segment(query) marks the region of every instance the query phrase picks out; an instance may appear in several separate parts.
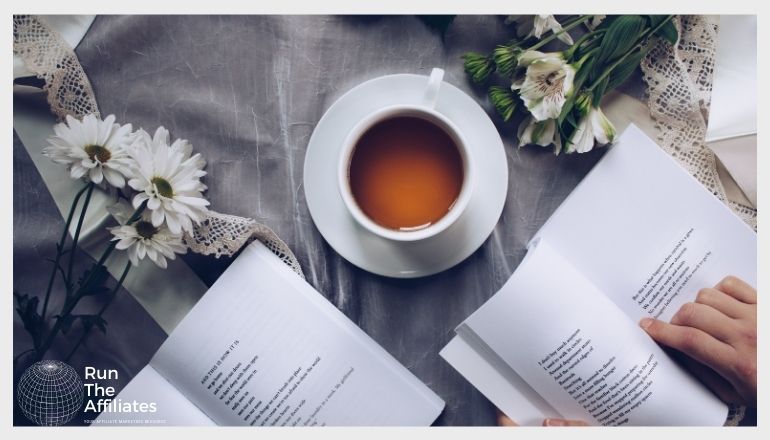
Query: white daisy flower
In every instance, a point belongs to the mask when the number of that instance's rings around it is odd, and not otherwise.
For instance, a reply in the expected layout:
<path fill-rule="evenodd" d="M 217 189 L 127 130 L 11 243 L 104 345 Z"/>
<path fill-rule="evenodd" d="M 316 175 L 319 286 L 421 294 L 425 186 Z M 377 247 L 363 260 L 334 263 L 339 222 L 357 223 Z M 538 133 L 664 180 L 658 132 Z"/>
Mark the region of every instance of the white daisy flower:
<path fill-rule="evenodd" d="M 577 152 L 582 153 L 590 151 L 595 145 L 603 146 L 614 141 L 616 134 L 616 130 L 613 125 L 606 117 L 600 108 L 591 106 L 587 113 L 583 116 L 568 142 L 565 151 L 567 153 Z"/>
<path fill-rule="evenodd" d="M 126 151 L 131 141 L 131 124 L 121 125 L 114 123 L 115 119 L 114 115 L 110 115 L 104 120 L 98 119 L 93 113 L 84 117 L 81 121 L 67 115 L 66 122 L 57 124 L 53 127 L 55 135 L 48 139 L 49 145 L 43 149 L 43 154 L 50 158 L 55 162 L 67 165 L 69 169 L 71 177 L 78 179 L 83 177 L 98 185 L 105 180 L 114 187 L 121 188 L 125 186 L 126 178 L 130 178 L 133 161 Z"/>
<path fill-rule="evenodd" d="M 168 266 L 166 259 L 174 260 L 176 254 L 185 254 L 187 249 L 183 242 L 181 233 L 173 234 L 166 225 L 154 226 L 148 213 L 143 213 L 139 220 L 131 224 L 110 228 L 110 232 L 114 235 L 111 241 L 118 241 L 115 249 L 127 250 L 128 258 L 135 267 L 146 255 L 159 267 L 164 269 Z"/>
<path fill-rule="evenodd" d="M 527 38 L 534 37 L 540 39 L 543 34 L 551 31 L 555 34 L 561 32 L 556 38 L 569 45 L 575 44 L 571 37 L 567 32 L 562 32 L 563 28 L 553 15 L 510 15 L 505 19 L 505 24 L 516 23 L 516 29 L 517 35 L 521 38 Z"/>
<path fill-rule="evenodd" d="M 130 153 L 137 165 L 132 179 L 127 182 L 138 193 L 133 199 L 133 204 L 136 209 L 146 201 L 151 214 L 150 218 L 153 226 L 158 227 L 166 222 L 170 231 L 176 234 L 186 231 L 192 233 L 193 222 L 199 223 L 207 212 L 209 203 L 201 194 L 207 188 L 199 179 L 207 173 L 202 170 L 206 163 L 199 154 L 192 155 L 192 146 L 185 140 L 178 139 L 169 146 L 169 132 L 160 126 L 152 137 L 143 130 L 139 131 L 130 149 Z"/>
<path fill-rule="evenodd" d="M 532 144 L 546 147 L 544 146 L 554 145 L 554 154 L 559 154 L 562 146 L 561 142 L 561 138 L 558 131 L 556 120 L 550 119 L 543 121 L 538 121 L 530 116 L 519 125 L 518 134 L 519 142 L 520 146 Z"/>
<path fill-rule="evenodd" d="M 558 117 L 567 98 L 573 92 L 574 79 L 576 71 L 575 67 L 567 63 L 564 59 L 562 53 L 544 53 L 536 51 L 526 51 L 518 59 L 519 66 L 526 67 L 526 71 L 523 80 L 519 79 L 515 80 L 511 87 L 512 91 L 518 90 L 522 101 L 537 121 L 543 121 L 549 119 L 554 119 Z"/>

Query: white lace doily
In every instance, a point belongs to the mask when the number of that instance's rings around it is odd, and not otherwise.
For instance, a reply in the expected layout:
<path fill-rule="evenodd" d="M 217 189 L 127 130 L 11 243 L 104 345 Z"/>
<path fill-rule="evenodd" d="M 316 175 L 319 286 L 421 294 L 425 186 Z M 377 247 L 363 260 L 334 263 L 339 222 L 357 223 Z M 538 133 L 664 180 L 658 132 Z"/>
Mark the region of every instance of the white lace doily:
<path fill-rule="evenodd" d="M 91 85 L 74 51 L 58 33 L 52 29 L 39 17 L 27 15 L 13 15 L 13 52 L 21 57 L 28 69 L 45 82 L 43 87 L 47 94 L 48 102 L 52 111 L 60 120 L 69 114 L 78 117 L 93 113 L 99 116 L 99 112 Z"/>
<path fill-rule="evenodd" d="M 300 275 L 305 277 L 297 259 L 289 247 L 268 227 L 250 218 L 241 217 L 210 211 L 208 215 L 199 225 L 195 226 L 192 236 L 186 235 L 185 241 L 190 250 L 199 254 L 220 256 L 224 255 L 231 256 L 253 239 L 257 239 Z"/>
<path fill-rule="evenodd" d="M 680 38 L 676 46 L 660 39 L 641 63 L 644 79 L 647 84 L 648 106 L 657 128 L 659 145 L 680 163 L 683 167 L 720 200 L 731 208 L 739 217 L 756 230 L 757 226 L 757 212 L 754 208 L 729 201 L 717 173 L 715 155 L 705 142 L 712 85 L 718 23 L 718 16 L 679 16 L 674 19 Z"/>
<path fill-rule="evenodd" d="M 29 15 L 13 15 L 14 53 L 20 56 L 29 70 L 45 82 L 44 89 L 47 93 L 47 99 L 53 113 L 61 120 L 67 115 L 79 118 L 92 113 L 99 116 L 99 111 L 91 84 L 73 50 L 56 31 L 49 27 L 41 17 Z M 299 262 L 289 247 L 268 227 L 252 219 L 209 211 L 207 217 L 195 227 L 192 235 L 185 234 L 185 242 L 190 250 L 197 253 L 219 257 L 223 255 L 232 256 L 244 245 L 254 239 L 261 241 L 297 273 L 304 278 Z"/>

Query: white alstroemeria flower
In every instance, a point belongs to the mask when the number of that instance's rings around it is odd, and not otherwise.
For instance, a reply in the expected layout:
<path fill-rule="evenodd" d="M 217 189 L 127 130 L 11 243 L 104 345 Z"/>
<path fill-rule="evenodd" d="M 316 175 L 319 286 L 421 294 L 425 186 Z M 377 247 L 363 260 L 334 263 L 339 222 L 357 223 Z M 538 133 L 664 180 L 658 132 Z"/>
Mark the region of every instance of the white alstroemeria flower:
<path fill-rule="evenodd" d="M 521 38 L 527 38 L 534 37 L 540 39 L 543 34 L 552 31 L 553 33 L 563 32 L 557 35 L 558 39 L 569 45 L 575 44 L 569 34 L 563 31 L 561 24 L 557 21 L 553 15 L 510 15 L 505 20 L 505 24 L 516 23 L 517 35 Z"/>
<path fill-rule="evenodd" d="M 562 53 L 544 53 L 536 51 L 526 51 L 519 58 L 519 66 L 526 66 L 526 71 L 523 81 L 516 79 L 510 88 L 514 91 L 518 90 L 522 101 L 535 119 L 541 121 L 558 117 L 568 96 L 572 93 L 576 71 L 575 67 L 567 63 L 563 57 Z"/>
<path fill-rule="evenodd" d="M 110 231 L 113 235 L 112 241 L 118 241 L 115 249 L 127 250 L 128 258 L 135 267 L 146 255 L 159 267 L 164 269 L 168 266 L 166 259 L 174 260 L 176 254 L 186 254 L 187 248 L 183 242 L 181 233 L 173 234 L 165 224 L 158 226 L 153 225 L 150 214 L 145 211 L 137 221 L 131 224 L 110 228 Z"/>
<path fill-rule="evenodd" d="M 613 142 L 616 135 L 616 131 L 612 123 L 606 117 L 600 108 L 596 107 L 590 107 L 587 114 L 583 116 L 568 142 L 565 151 L 567 153 L 575 152 L 584 153 L 589 151 L 596 145 L 602 146 L 607 144 Z"/>
<path fill-rule="evenodd" d="M 133 189 L 139 192 L 133 199 L 133 206 L 137 208 L 146 201 L 151 214 L 150 218 L 153 226 L 158 227 L 165 221 L 170 231 L 175 234 L 185 231 L 192 233 L 193 222 L 199 223 L 207 212 L 209 203 L 201 194 L 207 188 L 199 179 L 207 173 L 201 169 L 206 165 L 199 153 L 192 156 L 192 148 L 188 142 L 180 139 L 169 145 L 169 133 L 165 128 L 159 127 L 152 138 L 143 130 L 139 131 L 130 149 L 130 153 L 137 163 L 134 177 L 127 182 Z"/>
<path fill-rule="evenodd" d="M 43 149 L 43 154 L 50 158 L 55 162 L 67 165 L 69 169 L 71 177 L 78 179 L 83 177 L 98 185 L 105 180 L 111 185 L 118 188 L 124 187 L 126 178 L 130 178 L 133 161 L 127 152 L 131 139 L 132 124 L 120 125 L 115 123 L 115 115 L 110 115 L 104 120 L 100 120 L 93 114 L 88 114 L 80 121 L 67 114 L 65 123 L 58 123 L 53 127 L 55 135 L 48 139 L 49 145 Z"/>
<path fill-rule="evenodd" d="M 554 154 L 559 154 L 562 146 L 561 139 L 557 127 L 557 123 L 555 119 L 550 119 L 543 121 L 538 121 L 530 116 L 519 125 L 518 134 L 519 142 L 520 146 L 532 144 L 546 147 L 544 146 L 554 145 Z"/>

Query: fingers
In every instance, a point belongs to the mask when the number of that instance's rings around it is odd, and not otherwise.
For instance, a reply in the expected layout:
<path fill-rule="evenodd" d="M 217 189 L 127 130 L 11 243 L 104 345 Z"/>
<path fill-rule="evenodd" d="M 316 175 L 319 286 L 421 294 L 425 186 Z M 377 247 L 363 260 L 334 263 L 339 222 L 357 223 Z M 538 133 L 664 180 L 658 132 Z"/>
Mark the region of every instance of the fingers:
<path fill-rule="evenodd" d="M 546 418 L 548 419 L 544 419 L 542 426 L 549 427 L 581 426 L 589 426 L 586 422 L 579 420 L 571 420 L 551 418 Z M 520 426 L 507 416 L 498 410 L 498 425 L 501 426 Z"/>
<path fill-rule="evenodd" d="M 670 324 L 650 318 L 645 318 L 640 321 L 640 326 L 655 340 L 659 343 L 677 350 L 704 364 L 729 380 L 735 376 L 731 366 L 735 357 L 735 350 L 731 347 L 703 331 L 695 328 Z"/>
<path fill-rule="evenodd" d="M 707 305 L 721 312 L 727 316 L 733 318 L 739 318 L 743 317 L 750 312 L 750 306 L 723 292 L 714 288 L 706 288 L 700 290 L 696 298 L 696 302 Z"/>
<path fill-rule="evenodd" d="M 757 293 L 755 289 L 744 281 L 734 276 L 728 276 L 718 283 L 715 288 L 737 299 L 738 300 L 747 304 L 756 304 L 757 300 Z"/>
<path fill-rule="evenodd" d="M 562 419 L 548 418 L 543 421 L 543 426 L 549 427 L 572 426 L 589 426 L 586 422 L 579 420 L 570 420 Z"/>
<path fill-rule="evenodd" d="M 562 426 L 589 426 L 586 422 L 578 420 L 571 420 L 551 418 L 543 419 L 543 426 L 549 427 Z M 498 426 L 520 426 L 498 409 L 497 412 L 497 418 Z"/>
<path fill-rule="evenodd" d="M 671 324 L 696 328 L 728 344 L 732 343 L 738 333 L 736 329 L 736 322 L 724 314 L 710 306 L 698 303 L 685 303 L 671 319 Z"/>
<path fill-rule="evenodd" d="M 498 426 L 519 426 L 519 425 L 499 410 L 497 410 L 497 420 Z"/>
<path fill-rule="evenodd" d="M 747 402 L 739 394 L 733 385 L 713 370 L 687 356 L 682 355 L 678 357 L 689 371 L 702 382 L 724 402 L 738 404 L 746 404 Z"/>

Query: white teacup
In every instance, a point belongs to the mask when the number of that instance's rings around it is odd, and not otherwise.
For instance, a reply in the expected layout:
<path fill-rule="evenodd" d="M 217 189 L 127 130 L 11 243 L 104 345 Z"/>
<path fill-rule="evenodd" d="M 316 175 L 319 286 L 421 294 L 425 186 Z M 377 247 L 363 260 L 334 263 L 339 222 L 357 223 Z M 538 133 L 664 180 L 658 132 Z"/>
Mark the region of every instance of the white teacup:
<path fill-rule="evenodd" d="M 338 185 L 341 196 L 352 217 L 362 226 L 374 234 L 387 239 L 398 241 L 414 241 L 423 240 L 437 235 L 451 226 L 461 215 L 466 208 L 473 192 L 475 173 L 468 146 L 458 128 L 447 118 L 434 109 L 444 72 L 442 69 L 434 68 L 426 85 L 423 101 L 422 105 L 395 105 L 382 108 L 368 115 L 355 125 L 346 138 L 340 153 L 338 165 Z M 399 230 L 387 228 L 378 224 L 364 213 L 354 198 L 349 179 L 351 161 L 356 146 L 361 138 L 370 128 L 383 121 L 398 116 L 407 116 L 420 118 L 430 122 L 441 129 L 450 137 L 457 148 L 462 161 L 463 171 L 463 181 L 457 198 L 445 215 L 435 222 L 425 227 L 414 230 Z"/>

